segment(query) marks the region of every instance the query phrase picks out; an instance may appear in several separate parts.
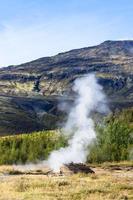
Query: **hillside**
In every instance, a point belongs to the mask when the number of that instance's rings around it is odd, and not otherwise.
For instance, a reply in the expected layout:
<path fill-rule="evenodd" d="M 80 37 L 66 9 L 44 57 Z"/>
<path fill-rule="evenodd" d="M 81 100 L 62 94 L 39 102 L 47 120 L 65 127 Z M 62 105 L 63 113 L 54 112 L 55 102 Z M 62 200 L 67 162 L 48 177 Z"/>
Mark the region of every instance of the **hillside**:
<path fill-rule="evenodd" d="M 53 127 L 58 119 L 57 98 L 58 97 L 68 93 L 72 98 L 71 90 L 71 86 L 74 79 L 84 74 L 95 72 L 101 85 L 103 85 L 105 91 L 108 96 L 111 108 L 120 107 L 128 107 L 133 105 L 133 41 L 106 41 L 96 46 L 73 50 L 50 57 L 44 57 L 30 62 L 15 66 L 11 66 L 0 69 L 0 111 L 1 113 L 0 134 L 10 132 L 24 132 L 27 130 L 32 130 L 49 129 L 52 123 Z M 50 120 L 54 118 L 54 122 Z"/>
<path fill-rule="evenodd" d="M 59 110 L 57 113 L 57 103 L 56 101 L 49 98 L 45 98 L 41 99 L 33 98 L 4 96 L 0 96 L 0 135 L 10 134 L 17 133 L 23 133 L 23 132 L 27 133 L 37 130 L 51 129 L 55 129 L 56 127 L 56 123 L 59 119 L 60 118 L 60 114 Z"/>
<path fill-rule="evenodd" d="M 96 138 L 91 145 L 87 151 L 88 153 L 87 162 L 92 163 L 112 162 L 117 161 L 132 160 L 133 156 L 133 108 L 131 109 L 126 109 L 122 111 L 112 114 L 106 118 L 104 126 L 97 124 L 96 129 Z M 64 136 L 60 130 L 56 129 L 57 130 L 40 131 L 32 132 L 29 134 L 24 134 L 9 136 L 0 137 L 0 164 L 4 165 L 7 164 L 22 163 L 37 162 L 38 160 L 42 160 L 46 159 L 53 150 L 68 146 L 70 143 L 70 139 L 68 142 L 69 136 Z M 29 126 L 29 131 L 31 131 L 31 125 L 33 122 L 32 119 L 27 126 Z M 36 121 L 34 121 L 35 125 L 33 127 L 35 130 Z M 17 121 L 20 123 L 20 120 Z"/>
<path fill-rule="evenodd" d="M 132 67 L 133 63 L 133 41 L 107 41 L 97 46 L 85 48 L 74 50 L 51 57 L 46 57 L 38 59 L 34 61 L 23 64 L 16 66 L 11 66 L 0 70 L 0 94 L 21 95 L 33 95 L 37 93 L 44 95 L 61 95 L 64 91 L 69 90 L 72 81 L 78 76 L 87 73 L 93 72 L 97 72 L 97 75 L 100 79 L 101 84 L 107 89 L 109 94 L 114 94 L 115 96 L 115 91 L 119 91 L 119 93 L 123 95 L 128 93 L 129 94 L 128 98 L 131 98 L 132 77 L 133 69 Z"/>

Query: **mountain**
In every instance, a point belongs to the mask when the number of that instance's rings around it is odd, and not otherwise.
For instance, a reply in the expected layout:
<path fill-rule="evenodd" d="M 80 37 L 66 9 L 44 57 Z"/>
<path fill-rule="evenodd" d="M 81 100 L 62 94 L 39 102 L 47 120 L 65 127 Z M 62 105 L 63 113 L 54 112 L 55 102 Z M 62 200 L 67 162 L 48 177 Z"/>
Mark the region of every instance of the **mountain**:
<path fill-rule="evenodd" d="M 1 115 L 0 120 L 0 133 L 3 134 L 10 132 L 15 133 L 31 130 L 42 129 L 47 128 L 54 127 L 55 121 L 58 121 L 59 114 L 57 107 L 58 97 L 68 94 L 72 97 L 71 88 L 73 81 L 84 74 L 95 72 L 99 82 L 103 87 L 109 99 L 111 108 L 117 108 L 133 106 L 133 40 L 127 40 L 125 41 L 106 41 L 100 44 L 100 45 L 73 50 L 50 57 L 44 57 L 30 62 L 15 66 L 10 66 L 0 69 L 0 111 Z"/>

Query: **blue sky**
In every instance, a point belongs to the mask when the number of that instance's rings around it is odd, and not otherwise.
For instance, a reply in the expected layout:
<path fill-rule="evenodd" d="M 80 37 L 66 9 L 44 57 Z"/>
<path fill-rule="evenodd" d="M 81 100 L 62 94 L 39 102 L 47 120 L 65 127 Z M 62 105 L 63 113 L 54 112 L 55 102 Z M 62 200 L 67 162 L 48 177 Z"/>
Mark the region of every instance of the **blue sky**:
<path fill-rule="evenodd" d="M 5 66 L 13 64 L 17 64 L 32 60 L 41 57 L 53 55 L 68 50 L 97 44 L 107 40 L 112 40 L 133 39 L 133 0 L 63 0 L 0 0 L 0 66 Z"/>

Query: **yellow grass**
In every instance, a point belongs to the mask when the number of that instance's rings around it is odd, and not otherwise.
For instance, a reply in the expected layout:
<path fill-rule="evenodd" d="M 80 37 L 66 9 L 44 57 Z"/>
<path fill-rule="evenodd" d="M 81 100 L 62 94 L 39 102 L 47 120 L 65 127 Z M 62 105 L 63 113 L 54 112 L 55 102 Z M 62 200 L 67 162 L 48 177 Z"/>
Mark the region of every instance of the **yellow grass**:
<path fill-rule="evenodd" d="M 83 174 L 79 174 L 71 176 L 65 177 L 50 177 L 43 175 L 11 175 L 13 176 L 3 175 L 3 173 L 13 170 L 11 166 L 1 166 L 0 169 L 0 200 L 108 200 L 133 199 L 133 171 L 122 170 L 118 171 L 113 171 L 99 167 L 93 168 L 96 173 L 87 175 Z"/>

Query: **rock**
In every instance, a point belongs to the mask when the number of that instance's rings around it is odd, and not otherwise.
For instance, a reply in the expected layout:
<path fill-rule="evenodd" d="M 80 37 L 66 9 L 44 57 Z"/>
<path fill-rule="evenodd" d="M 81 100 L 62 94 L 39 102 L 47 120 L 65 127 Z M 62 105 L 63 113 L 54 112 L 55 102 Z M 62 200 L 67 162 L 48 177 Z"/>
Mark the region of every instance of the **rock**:
<path fill-rule="evenodd" d="M 64 165 L 60 168 L 60 174 L 63 175 L 70 175 L 79 173 L 83 173 L 87 174 L 91 173 L 95 173 L 90 167 L 86 165 L 81 163 L 80 164 L 74 163 L 70 163 L 72 164 Z"/>

